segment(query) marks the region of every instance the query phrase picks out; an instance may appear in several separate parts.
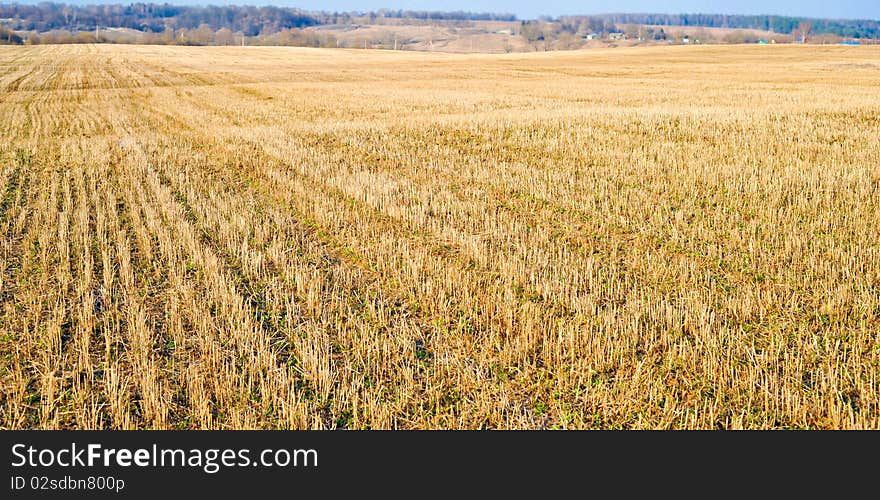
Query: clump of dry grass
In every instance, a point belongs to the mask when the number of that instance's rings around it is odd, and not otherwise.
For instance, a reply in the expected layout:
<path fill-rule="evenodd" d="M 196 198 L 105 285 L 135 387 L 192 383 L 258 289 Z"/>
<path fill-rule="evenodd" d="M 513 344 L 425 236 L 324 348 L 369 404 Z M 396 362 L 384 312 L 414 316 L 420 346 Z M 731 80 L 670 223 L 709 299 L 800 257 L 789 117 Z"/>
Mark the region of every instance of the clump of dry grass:
<path fill-rule="evenodd" d="M 276 48 L 203 48 L 118 46 L 0 47 L 0 183 L 2 379 L 0 426 L 15 428 L 880 428 L 880 210 L 880 132 L 877 64 L 880 52 L 868 47 L 674 47 L 524 55 L 474 56 Z"/>

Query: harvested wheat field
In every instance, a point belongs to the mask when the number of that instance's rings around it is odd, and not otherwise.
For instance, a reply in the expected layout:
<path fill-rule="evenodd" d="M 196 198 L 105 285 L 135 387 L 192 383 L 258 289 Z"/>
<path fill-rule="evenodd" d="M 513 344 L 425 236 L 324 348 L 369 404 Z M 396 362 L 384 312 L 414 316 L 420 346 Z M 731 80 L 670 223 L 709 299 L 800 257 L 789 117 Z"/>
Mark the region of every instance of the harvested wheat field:
<path fill-rule="evenodd" d="M 462 55 L 299 48 L 212 48 L 70 45 L 0 48 L 0 267 L 1 426 L 8 429 L 55 428 L 373 428 L 880 428 L 880 48 L 797 46 L 660 47 L 510 55 Z"/>

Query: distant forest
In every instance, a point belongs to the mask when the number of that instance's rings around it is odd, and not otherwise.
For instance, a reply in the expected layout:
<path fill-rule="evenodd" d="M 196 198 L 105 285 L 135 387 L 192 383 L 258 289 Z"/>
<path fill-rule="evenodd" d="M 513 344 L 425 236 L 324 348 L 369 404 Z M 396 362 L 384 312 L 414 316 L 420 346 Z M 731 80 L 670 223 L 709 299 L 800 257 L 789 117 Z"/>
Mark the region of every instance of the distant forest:
<path fill-rule="evenodd" d="M 809 22 L 814 34 L 831 34 L 849 38 L 880 38 L 880 20 L 851 20 L 817 19 L 766 15 L 756 16 L 708 14 L 679 14 L 675 15 L 659 14 L 605 14 L 583 17 L 613 24 L 634 24 L 647 25 L 712 27 L 762 30 L 785 34 L 790 34 L 803 22 Z"/>
<path fill-rule="evenodd" d="M 215 31 L 224 28 L 250 36 L 269 35 L 287 29 L 330 24 L 351 24 L 357 19 L 374 22 L 378 19 L 455 20 L 482 21 L 490 20 L 505 21 L 516 21 L 516 16 L 509 14 L 388 10 L 362 13 L 354 12 L 308 12 L 300 9 L 269 6 L 208 6 L 204 7 L 146 3 L 90 5 L 83 6 L 44 2 L 35 5 L 15 4 L 0 4 L 0 18 L 8 29 L 43 32 L 62 29 L 70 31 L 89 30 L 96 26 L 124 28 L 157 33 L 170 29 L 193 29 L 206 25 Z"/>
<path fill-rule="evenodd" d="M 181 6 L 147 3 L 91 5 L 73 5 L 46 2 L 37 4 L 0 4 L 0 43 L 62 43 L 120 41 L 99 36 L 95 28 L 127 28 L 143 33 L 141 43 L 210 44 L 227 44 L 248 37 L 271 43 L 323 46 L 338 46 L 331 35 L 315 33 L 302 28 L 332 25 L 424 23 L 430 22 L 465 23 L 476 21 L 519 21 L 511 14 L 385 10 L 370 12 L 318 12 L 286 7 L 262 6 Z M 622 30 L 623 25 L 687 26 L 737 28 L 771 31 L 782 34 L 798 33 L 798 27 L 808 22 L 814 35 L 833 35 L 850 38 L 880 38 L 880 20 L 846 20 L 810 19 L 790 17 L 695 14 L 668 15 L 658 14 L 606 14 L 591 16 L 572 16 L 526 21 L 520 21 L 520 32 L 531 40 L 556 39 L 563 34 L 608 33 Z"/>

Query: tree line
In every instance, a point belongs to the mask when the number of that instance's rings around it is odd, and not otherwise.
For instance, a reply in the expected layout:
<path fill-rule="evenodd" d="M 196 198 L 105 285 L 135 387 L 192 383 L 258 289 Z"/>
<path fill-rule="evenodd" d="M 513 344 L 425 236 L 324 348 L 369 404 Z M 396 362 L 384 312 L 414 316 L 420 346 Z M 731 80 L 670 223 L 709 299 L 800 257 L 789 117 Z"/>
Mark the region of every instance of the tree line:
<path fill-rule="evenodd" d="M 95 5 L 78 5 L 45 2 L 34 5 L 16 4 L 0 4 L 0 20 L 4 20 L 7 28 L 11 30 L 44 32 L 59 29 L 74 31 L 94 29 L 95 26 L 126 28 L 147 32 L 159 33 L 169 29 L 195 29 L 205 24 L 215 31 L 224 28 L 250 36 L 268 35 L 289 29 L 328 24 L 351 24 L 358 21 L 374 21 L 385 18 L 396 19 L 480 21 L 513 21 L 517 18 L 511 14 L 475 13 L 458 11 L 454 12 L 441 12 L 401 10 L 380 10 L 376 12 L 308 12 L 296 8 L 265 6 L 178 6 L 167 4 L 144 3 Z"/>
<path fill-rule="evenodd" d="M 216 31 L 222 28 L 243 32 L 248 36 L 277 32 L 283 29 L 298 28 L 320 24 L 320 20 L 314 16 L 298 9 L 267 6 L 262 7 L 246 6 L 218 6 L 196 7 L 146 3 L 95 5 L 73 5 L 53 3 L 42 3 L 34 5 L 10 4 L 0 5 L 0 19 L 6 19 L 7 29 L 43 32 L 60 29 L 71 31 L 92 30 L 97 26 L 124 28 L 156 33 L 172 29 L 195 29 L 204 24 Z"/>
<path fill-rule="evenodd" d="M 517 17 L 513 14 L 505 13 L 501 13 L 453 11 L 449 12 L 437 11 L 387 10 L 389 9 L 381 9 L 375 13 L 376 17 L 381 17 L 397 19 L 440 20 L 463 21 L 516 21 Z"/>
<path fill-rule="evenodd" d="M 805 23 L 811 24 L 814 34 L 831 34 L 851 38 L 880 38 L 880 20 L 854 20 L 818 19 L 769 15 L 671 14 L 604 14 L 591 16 L 572 16 L 555 20 L 564 23 L 586 22 L 595 26 L 625 24 L 665 26 L 677 26 L 710 27 L 761 30 L 785 34 L 796 32 Z"/>

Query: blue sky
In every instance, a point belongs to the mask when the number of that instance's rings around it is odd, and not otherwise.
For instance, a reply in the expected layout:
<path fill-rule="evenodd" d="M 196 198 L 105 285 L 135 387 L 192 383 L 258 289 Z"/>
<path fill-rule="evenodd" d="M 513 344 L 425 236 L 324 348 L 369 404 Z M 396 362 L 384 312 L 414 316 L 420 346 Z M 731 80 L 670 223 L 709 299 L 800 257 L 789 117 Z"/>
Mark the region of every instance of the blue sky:
<path fill-rule="evenodd" d="M 516 14 L 520 19 L 529 19 L 544 15 L 588 14 L 629 12 L 648 13 L 711 13 L 734 14 L 770 14 L 811 17 L 837 18 L 880 19 L 880 0 L 578 0 L 361 0 L 150 0 L 158 3 L 167 2 L 173 4 L 231 4 L 278 5 L 298 7 L 309 10 L 346 11 L 376 10 L 380 8 L 421 10 L 462 10 L 474 12 L 500 12 Z M 128 3 L 136 0 L 66 0 L 71 3 Z"/>

